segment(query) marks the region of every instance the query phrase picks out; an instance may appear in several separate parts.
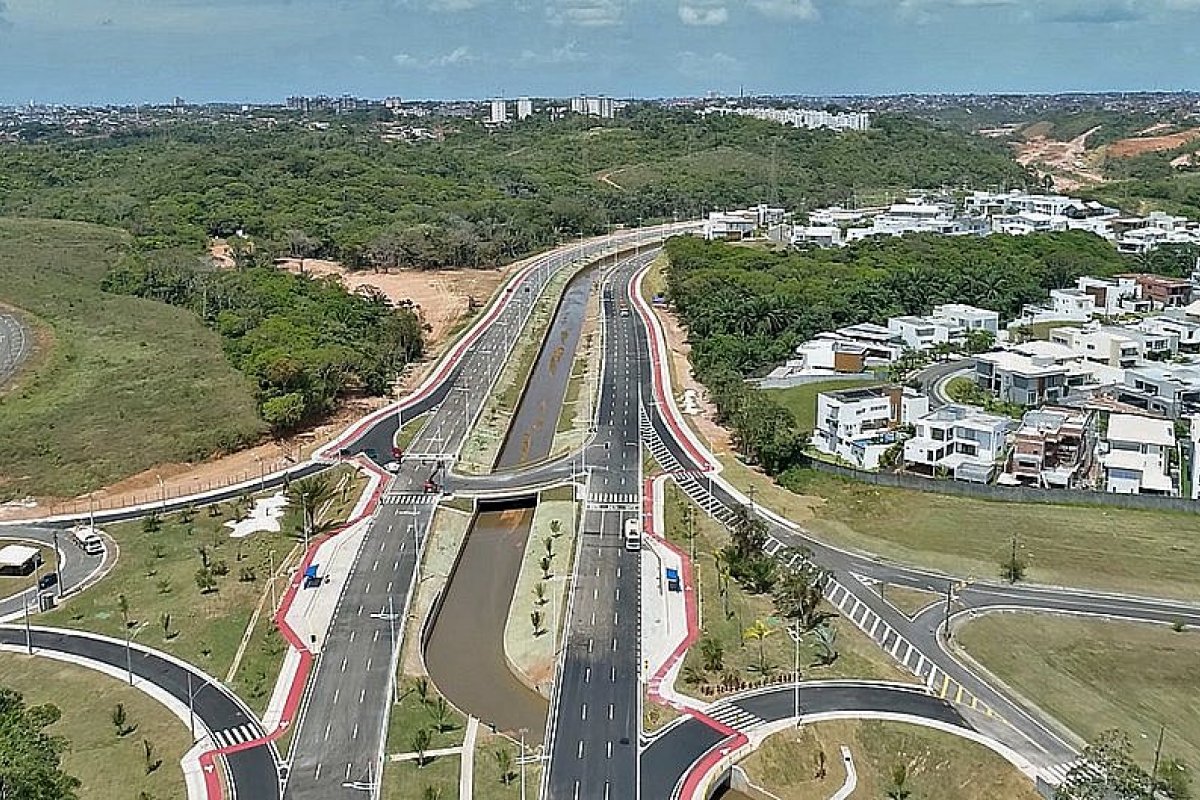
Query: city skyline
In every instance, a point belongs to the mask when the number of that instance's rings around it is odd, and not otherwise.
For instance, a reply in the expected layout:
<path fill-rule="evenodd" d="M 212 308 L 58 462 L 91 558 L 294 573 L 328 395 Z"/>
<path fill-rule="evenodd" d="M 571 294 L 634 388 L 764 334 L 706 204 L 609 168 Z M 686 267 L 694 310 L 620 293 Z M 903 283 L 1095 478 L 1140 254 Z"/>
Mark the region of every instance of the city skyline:
<path fill-rule="evenodd" d="M 88 104 L 187 101 L 275 102 L 292 93 L 440 99 L 601 94 L 616 97 L 692 96 L 706 92 L 821 95 L 918 93 L 1185 90 L 1200 66 L 1200 50 L 1190 34 L 1200 22 L 1200 0 L 839 0 L 383 0 L 263 0 L 247 5 L 225 0 L 0 0 L 0 104 L 37 102 Z M 1171 59 L 1140 59 L 1144 52 L 1171 52 Z"/>

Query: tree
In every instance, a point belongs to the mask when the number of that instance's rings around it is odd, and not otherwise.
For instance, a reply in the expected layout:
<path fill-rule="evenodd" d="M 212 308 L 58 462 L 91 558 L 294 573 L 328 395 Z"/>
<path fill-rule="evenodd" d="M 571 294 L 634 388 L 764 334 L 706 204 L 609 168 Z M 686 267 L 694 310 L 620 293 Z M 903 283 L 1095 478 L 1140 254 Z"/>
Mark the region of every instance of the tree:
<path fill-rule="evenodd" d="M 1153 784 L 1150 775 L 1135 762 L 1130 741 L 1122 731 L 1109 730 L 1101 733 L 1086 746 L 1080 759 L 1068 772 L 1055 794 L 1056 800 L 1151 800 Z"/>
<path fill-rule="evenodd" d="M 744 633 L 745 637 L 758 642 L 758 662 L 757 666 L 759 673 L 764 675 L 768 673 L 769 669 L 769 664 L 767 663 L 765 651 L 765 639 L 775 632 L 770 628 L 763 619 L 757 619 L 753 625 L 746 629 Z"/>
<path fill-rule="evenodd" d="M 543 543 L 546 557 L 553 558 L 554 552 L 554 541 L 552 537 L 547 537 L 543 539 Z"/>
<path fill-rule="evenodd" d="M 536 609 L 530 612 L 530 616 L 534 637 L 538 636 L 545 632 L 543 628 L 543 613 L 539 610 Z"/>
<path fill-rule="evenodd" d="M 886 792 L 886 796 L 891 800 L 906 800 L 911 796 L 912 792 L 907 786 L 908 778 L 908 768 L 906 764 L 902 763 L 898 763 L 893 766 L 890 776 L 891 780 Z"/>
<path fill-rule="evenodd" d="M 143 739 L 142 742 L 145 770 L 146 774 L 149 775 L 158 769 L 162 763 L 162 759 L 156 757 L 154 744 L 149 739 Z"/>
<path fill-rule="evenodd" d="M 827 666 L 837 660 L 839 654 L 836 646 L 837 638 L 837 630 L 827 624 L 823 624 L 813 629 L 814 637 L 817 644 L 819 653 L 818 657 L 820 665 Z"/>
<path fill-rule="evenodd" d="M 512 757 L 510 751 L 504 747 L 499 747 L 493 753 L 498 769 L 500 783 L 506 786 L 511 783 L 515 776 L 512 769 Z"/>
<path fill-rule="evenodd" d="M 1026 570 L 1026 564 L 1020 553 L 1016 537 L 1014 536 L 1012 540 L 1012 545 L 1001 565 L 1001 576 L 1011 584 L 1014 584 L 1024 578 Z"/>
<path fill-rule="evenodd" d="M 80 785 L 79 781 L 61 770 L 61 759 L 69 744 L 66 739 L 45 733 L 45 728 L 58 720 L 62 715 L 55 705 L 27 706 L 19 693 L 0 686 L 0 796 L 17 799 L 44 800 L 77 800 L 75 791 Z"/>
<path fill-rule="evenodd" d="M 812 630 L 820 620 L 820 606 L 830 574 L 813 563 L 807 556 L 796 562 L 795 566 L 786 568 L 774 589 L 773 596 L 776 608 L 783 617 L 797 620 L 805 630 Z"/>
<path fill-rule="evenodd" d="M 118 610 L 121 616 L 125 628 L 132 627 L 130 616 L 130 605 L 125 593 L 120 593 L 117 597 Z"/>
<path fill-rule="evenodd" d="M 208 594 L 216 590 L 217 586 L 217 582 L 210 569 L 206 568 L 200 568 L 195 574 L 195 581 L 198 588 L 202 594 Z"/>
<path fill-rule="evenodd" d="M 161 527 L 161 521 L 157 511 L 152 511 L 142 518 L 142 531 L 148 533 L 153 533 L 159 531 Z"/>
<path fill-rule="evenodd" d="M 545 582 L 538 582 L 533 589 L 533 592 L 537 605 L 544 605 L 547 601 Z"/>
<path fill-rule="evenodd" d="M 117 703 L 114 707 L 111 717 L 112 723 L 116 731 L 117 737 L 123 737 L 136 730 L 136 724 L 131 724 L 125 706 L 121 703 Z"/>
<path fill-rule="evenodd" d="M 160 623 L 162 630 L 164 639 L 171 640 L 178 634 L 172 628 L 172 619 L 170 613 L 165 611 L 160 614 Z"/>
<path fill-rule="evenodd" d="M 552 558 L 549 556 L 543 556 L 540 560 L 539 564 L 542 572 L 543 580 L 547 580 L 551 577 L 552 573 L 551 574 Z"/>
<path fill-rule="evenodd" d="M 435 725 L 435 729 L 438 733 L 448 731 L 451 727 L 450 721 L 451 713 L 449 706 L 445 698 L 439 695 L 433 703 L 429 707 Z"/>
<path fill-rule="evenodd" d="M 704 669 L 711 672 L 720 672 L 723 668 L 724 647 L 720 640 L 710 635 L 706 635 L 699 641 L 702 663 Z"/>
<path fill-rule="evenodd" d="M 968 354 L 974 355 L 986 352 L 994 346 L 995 342 L 995 335 L 990 331 L 982 329 L 973 329 L 967 332 L 965 339 L 965 348 Z"/>
<path fill-rule="evenodd" d="M 422 676 L 415 680 L 413 686 L 413 690 L 422 706 L 428 706 L 430 702 L 430 684 L 428 679 Z"/>
<path fill-rule="evenodd" d="M 291 392 L 280 396 L 267 399 L 261 405 L 261 416 L 277 436 L 285 434 L 297 428 L 304 420 L 307 408 L 307 404 L 303 394 L 298 392 Z"/>
<path fill-rule="evenodd" d="M 414 731 L 411 740 L 411 745 L 413 750 L 416 754 L 416 761 L 418 768 L 422 768 L 427 764 L 426 751 L 431 743 L 432 737 L 430 731 L 426 728 L 422 727 Z"/>
<path fill-rule="evenodd" d="M 289 510 L 293 510 L 300 515 L 303 535 L 306 547 L 311 536 L 323 531 L 330 526 L 318 524 L 318 516 L 322 507 L 334 498 L 335 488 L 331 478 L 328 474 L 322 473 L 290 482 L 285 494 Z"/>
<path fill-rule="evenodd" d="M 560 532 L 561 528 L 561 522 L 558 518 L 550 519 L 550 529 L 552 533 L 557 536 Z"/>

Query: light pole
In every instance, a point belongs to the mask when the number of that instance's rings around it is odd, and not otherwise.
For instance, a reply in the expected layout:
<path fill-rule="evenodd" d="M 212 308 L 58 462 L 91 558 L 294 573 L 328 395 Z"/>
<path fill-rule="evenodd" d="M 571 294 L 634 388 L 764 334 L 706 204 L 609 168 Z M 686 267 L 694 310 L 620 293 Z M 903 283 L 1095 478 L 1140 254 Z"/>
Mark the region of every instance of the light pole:
<path fill-rule="evenodd" d="M 251 453 L 252 457 L 257 463 L 259 467 L 260 479 L 260 492 L 265 490 L 265 465 L 263 459 L 256 453 Z"/>
<path fill-rule="evenodd" d="M 29 606 L 28 597 L 24 597 L 22 601 L 24 609 L 24 617 L 26 637 L 27 651 L 28 655 L 33 655 L 30 621 L 29 616 Z"/>
<path fill-rule="evenodd" d="M 195 741 L 195 723 L 194 700 L 197 695 L 209 684 L 206 678 L 201 686 L 193 691 L 192 674 L 190 670 L 186 670 L 189 713 L 189 729 L 193 742 Z"/>
<path fill-rule="evenodd" d="M 132 663 L 131 648 L 129 627 L 126 624 L 125 629 L 125 645 L 127 661 L 128 683 L 133 686 Z"/>
<path fill-rule="evenodd" d="M 166 505 L 166 492 L 164 480 L 160 474 L 155 473 L 155 476 L 159 485 L 160 491 L 160 506 L 165 509 Z"/>
<path fill-rule="evenodd" d="M 799 725 L 800 709 L 800 640 L 801 636 L 799 620 L 797 619 L 795 623 L 794 639 L 795 649 L 794 676 L 794 715 Z"/>
<path fill-rule="evenodd" d="M 390 651 L 394 659 L 396 648 L 396 642 L 395 617 L 393 596 L 390 593 L 388 599 L 389 610 L 388 614 L 390 643 Z M 393 688 L 393 704 L 399 704 L 399 681 L 393 676 L 392 682 Z"/>
<path fill-rule="evenodd" d="M 62 554 L 59 545 L 58 532 L 56 528 L 53 532 L 53 544 L 57 576 L 57 590 L 56 595 L 60 600 L 64 591 L 63 586 L 64 579 Z"/>
<path fill-rule="evenodd" d="M 277 608 L 277 602 L 275 580 L 276 579 L 273 561 L 275 551 L 272 549 L 268 551 L 269 574 L 268 576 L 271 594 L 272 608 L 272 615 Z"/>
<path fill-rule="evenodd" d="M 520 728 L 520 747 L 521 751 L 520 756 L 520 800 L 526 800 L 526 772 L 525 768 L 526 756 L 526 750 L 525 737 L 527 732 L 527 728 Z"/>

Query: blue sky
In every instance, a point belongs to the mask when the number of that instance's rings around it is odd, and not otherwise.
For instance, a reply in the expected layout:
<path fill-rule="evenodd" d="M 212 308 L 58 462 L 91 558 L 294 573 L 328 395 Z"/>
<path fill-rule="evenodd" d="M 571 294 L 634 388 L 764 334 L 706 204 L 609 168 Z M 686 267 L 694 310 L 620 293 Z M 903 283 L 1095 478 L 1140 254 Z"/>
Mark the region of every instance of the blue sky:
<path fill-rule="evenodd" d="M 1195 90 L 1200 74 L 1200 0 L 0 0 L 0 102 L 162 102 L 179 95 L 190 101 L 225 100 L 276 101 L 292 93 L 429 98 L 605 93 L 616 96 L 694 95 L 708 90 L 811 94 L 985 91 Z"/>

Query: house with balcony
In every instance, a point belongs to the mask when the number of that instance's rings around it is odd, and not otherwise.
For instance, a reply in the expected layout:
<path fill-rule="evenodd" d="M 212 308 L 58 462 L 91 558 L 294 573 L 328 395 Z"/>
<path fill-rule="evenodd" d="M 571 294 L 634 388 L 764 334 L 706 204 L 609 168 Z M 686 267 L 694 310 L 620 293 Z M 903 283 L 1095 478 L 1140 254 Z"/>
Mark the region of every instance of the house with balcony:
<path fill-rule="evenodd" d="M 820 452 L 840 458 L 861 469 L 871 470 L 878 469 L 880 457 L 900 439 L 897 429 L 909 424 L 928 411 L 928 397 L 908 387 L 882 386 L 847 389 L 818 393 L 816 427 L 811 438 L 813 446 Z"/>
<path fill-rule="evenodd" d="M 1090 469 L 1095 441 L 1095 414 L 1091 410 L 1047 407 L 1026 412 L 1013 437 L 1013 445 L 999 482 L 1014 485 L 1025 485 L 1046 488 L 1077 488 L 1084 482 Z"/>
<path fill-rule="evenodd" d="M 1189 305 L 1193 298 L 1193 285 L 1189 280 L 1146 273 L 1139 273 L 1116 276 L 1120 278 L 1132 278 L 1139 287 L 1142 298 L 1148 300 L 1155 309 L 1162 309 L 1182 307 Z"/>
<path fill-rule="evenodd" d="M 971 406 L 948 404 L 917 419 L 914 424 L 915 434 L 904 442 L 903 460 L 905 469 L 935 476 L 947 475 L 957 480 L 987 484 L 991 480 L 1004 453 L 1008 433 L 1015 428 L 1016 422 L 1010 418 L 985 413 Z"/>
<path fill-rule="evenodd" d="M 1169 420 L 1125 414 L 1110 414 L 1102 459 L 1106 491 L 1110 493 L 1175 495 L 1176 488 L 1170 472 L 1171 455 L 1176 445 L 1173 423 Z"/>
<path fill-rule="evenodd" d="M 1070 349 L 1088 361 L 1120 368 L 1134 366 L 1142 356 L 1142 349 L 1139 342 L 1118 328 L 1104 327 L 1094 324 L 1090 324 L 1082 327 L 1064 327 L 1054 328 L 1049 331 L 1049 341 Z"/>
<path fill-rule="evenodd" d="M 995 311 L 960 303 L 948 303 L 934 306 L 930 316 L 936 319 L 945 320 L 951 326 L 963 332 L 975 330 L 981 330 L 996 334 L 999 330 L 999 313 Z"/>
<path fill-rule="evenodd" d="M 1060 401 L 1068 392 L 1068 367 L 1052 358 L 1041 356 L 1031 356 L 1011 350 L 981 354 L 975 357 L 975 381 L 979 387 L 992 394 L 1002 401 L 1023 406 L 1034 406 Z"/>
<path fill-rule="evenodd" d="M 1165 314 L 1146 318 L 1131 327 L 1138 330 L 1172 336 L 1176 341 L 1177 352 L 1190 353 L 1200 352 L 1200 322 L 1184 313 L 1179 309 L 1175 309 Z"/>

